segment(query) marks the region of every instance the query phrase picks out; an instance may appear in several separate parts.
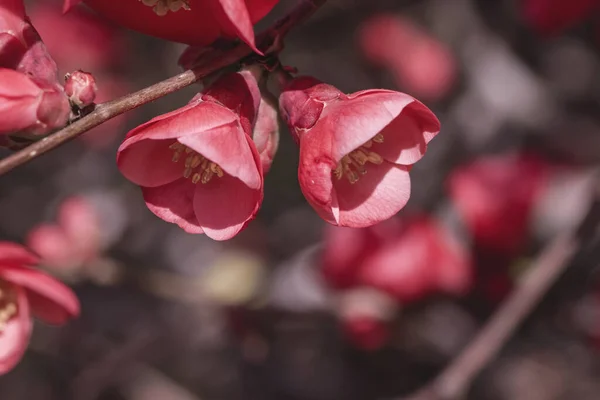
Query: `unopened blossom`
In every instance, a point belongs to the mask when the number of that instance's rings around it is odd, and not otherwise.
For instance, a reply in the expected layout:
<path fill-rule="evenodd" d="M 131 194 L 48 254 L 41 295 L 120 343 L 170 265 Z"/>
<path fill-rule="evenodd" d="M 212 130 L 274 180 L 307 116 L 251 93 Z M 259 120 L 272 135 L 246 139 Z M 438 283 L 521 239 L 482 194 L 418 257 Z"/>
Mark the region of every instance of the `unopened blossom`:
<path fill-rule="evenodd" d="M 80 308 L 79 302 L 73 292 L 59 281 L 31 267 L 37 264 L 38 259 L 23 247 L 9 242 L 0 242 L 0 374 L 4 374 L 10 370 L 19 362 L 26 350 L 31 333 L 32 325 L 32 315 L 50 324 L 63 324 L 70 318 L 78 316 Z"/>
<path fill-rule="evenodd" d="M 149 209 L 165 221 L 177 224 L 189 233 L 205 233 L 213 239 L 224 240 L 235 236 L 257 213 L 263 197 L 263 174 L 261 160 L 250 135 L 257 115 L 260 99 L 260 94 L 256 80 L 249 71 L 225 75 L 207 90 L 199 94 L 187 105 L 175 111 L 159 116 L 129 132 L 118 151 L 117 159 L 118 167 L 126 178 L 142 187 L 144 198 Z"/>
<path fill-rule="evenodd" d="M 221 36 L 239 38 L 251 46 L 255 47 L 253 24 L 262 18 L 277 4 L 279 0 L 123 0 L 117 1 L 95 0 L 82 0 L 90 7 L 100 14 L 112 20 L 118 24 L 145 34 L 173 41 L 199 46 L 203 46 L 211 43 Z M 82 1 L 80 0 L 65 0 L 65 10 Z"/>
<path fill-rule="evenodd" d="M 428 142 L 436 136 L 440 129 L 439 121 L 427 107 L 407 94 L 383 89 L 367 90 L 345 95 L 336 88 L 309 77 L 301 77 L 294 80 L 285 87 L 280 99 L 280 110 L 300 148 L 298 179 L 304 196 L 322 218 L 335 225 L 353 227 L 367 227 L 389 218 L 403 208 L 410 196 L 409 168 L 424 155 Z"/>
<path fill-rule="evenodd" d="M 534 155 L 509 153 L 497 155 L 483 156 L 451 172 L 448 181 L 449 193 L 453 203 L 472 235 L 475 243 L 479 247 L 497 252 L 514 254 L 523 246 L 528 232 L 530 219 L 533 208 L 547 182 L 548 165 Z"/>
<path fill-rule="evenodd" d="M 11 0 L 0 5 L 0 134 L 17 133 L 24 131 L 31 134 L 45 134 L 66 124 L 70 111 L 69 104 L 63 89 L 58 80 L 56 64 L 48 53 L 46 48 L 25 15 L 22 1 Z"/>
<path fill-rule="evenodd" d="M 94 76 L 90 73 L 85 72 L 78 70 L 80 71 L 75 71 L 67 75 L 65 79 L 65 92 L 71 103 L 79 108 L 83 108 L 90 105 L 94 102 L 98 90 Z"/>

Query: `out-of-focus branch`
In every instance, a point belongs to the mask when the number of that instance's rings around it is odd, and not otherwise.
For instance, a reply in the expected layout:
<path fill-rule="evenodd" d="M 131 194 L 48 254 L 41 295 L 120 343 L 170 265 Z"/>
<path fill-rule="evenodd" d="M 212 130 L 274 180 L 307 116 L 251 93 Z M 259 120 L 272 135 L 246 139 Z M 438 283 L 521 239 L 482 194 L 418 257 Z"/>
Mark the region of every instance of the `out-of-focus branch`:
<path fill-rule="evenodd" d="M 583 245 L 596 235 L 600 221 L 600 196 L 595 192 L 594 201 L 587 215 L 576 232 L 559 236 L 545 247 L 529 268 L 518 287 L 502 305 L 460 355 L 429 384 L 403 400 L 456 400 L 466 393 L 475 377 L 496 355 L 522 322 L 535 308 L 547 292 L 567 268 L 570 260 Z"/>
<path fill-rule="evenodd" d="M 173 77 L 118 99 L 98 105 L 92 112 L 74 123 L 15 153 L 5 158 L 0 161 L 0 175 L 4 174 L 77 137 L 112 118 L 164 96 L 186 87 L 215 72 L 230 65 L 240 62 L 245 58 L 252 55 L 252 51 L 247 45 L 240 43 L 230 49 L 210 52 L 207 58 L 193 68 Z M 325 4 L 327 0 L 302 0 L 296 8 L 257 37 L 257 43 L 259 48 L 266 53 L 279 50 L 282 38 L 294 27 L 306 20 L 319 8 Z"/>

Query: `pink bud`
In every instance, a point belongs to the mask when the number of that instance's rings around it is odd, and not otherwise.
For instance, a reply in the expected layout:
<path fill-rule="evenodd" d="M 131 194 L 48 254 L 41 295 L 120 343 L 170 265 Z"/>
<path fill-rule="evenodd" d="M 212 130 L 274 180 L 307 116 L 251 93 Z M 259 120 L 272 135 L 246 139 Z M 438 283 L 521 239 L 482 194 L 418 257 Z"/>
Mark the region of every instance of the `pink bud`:
<path fill-rule="evenodd" d="M 92 74 L 79 70 L 67 75 L 64 90 L 71 103 L 81 109 L 93 103 L 96 97 L 97 90 L 98 90 L 95 79 Z"/>

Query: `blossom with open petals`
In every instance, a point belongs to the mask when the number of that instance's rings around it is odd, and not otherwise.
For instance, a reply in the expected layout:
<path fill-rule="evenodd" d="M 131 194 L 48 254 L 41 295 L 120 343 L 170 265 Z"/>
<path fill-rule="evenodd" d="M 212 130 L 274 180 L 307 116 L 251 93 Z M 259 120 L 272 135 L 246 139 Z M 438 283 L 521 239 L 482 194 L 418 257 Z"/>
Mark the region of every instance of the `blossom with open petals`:
<path fill-rule="evenodd" d="M 70 318 L 75 317 L 79 314 L 80 306 L 76 297 L 70 289 L 58 281 L 39 271 L 31 268 L 38 261 L 36 257 L 19 245 L 8 242 L 0 242 L 0 374 L 4 374 L 13 368 L 22 357 L 27 347 L 31 333 L 32 325 L 31 315 L 35 316 L 50 324 L 62 324 Z"/>
<path fill-rule="evenodd" d="M 100 14 L 112 20 L 118 24 L 143 33 L 169 40 L 194 45 L 203 46 L 211 43 L 221 36 L 230 37 L 238 37 L 251 46 L 255 46 L 253 24 L 262 18 L 277 4 L 279 0 L 121 0 L 117 1 L 95 0 L 83 0 L 90 7 Z M 65 0 L 65 10 L 82 1 L 82 0 Z"/>
<path fill-rule="evenodd" d="M 259 107 L 260 94 L 256 80 L 249 71 L 225 75 L 206 91 L 197 96 L 186 106 L 164 115 L 159 116 L 129 132 L 118 151 L 117 163 L 124 176 L 141 187 L 148 209 L 167 222 L 175 223 L 189 233 L 204 233 L 215 240 L 224 240 L 235 236 L 256 214 L 263 199 L 263 173 L 260 157 L 250 136 Z"/>
<path fill-rule="evenodd" d="M 409 95 L 389 90 L 366 90 L 346 95 L 334 87 L 320 82 L 311 77 L 302 77 L 294 80 L 286 86 L 280 98 L 280 109 L 283 117 L 300 146 L 300 161 L 298 177 L 302 191 L 308 201 L 323 219 L 335 225 L 353 227 L 366 227 L 387 219 L 404 207 L 410 196 L 409 168 L 424 155 L 428 142 L 436 136 L 440 129 L 439 121 L 427 107 Z"/>

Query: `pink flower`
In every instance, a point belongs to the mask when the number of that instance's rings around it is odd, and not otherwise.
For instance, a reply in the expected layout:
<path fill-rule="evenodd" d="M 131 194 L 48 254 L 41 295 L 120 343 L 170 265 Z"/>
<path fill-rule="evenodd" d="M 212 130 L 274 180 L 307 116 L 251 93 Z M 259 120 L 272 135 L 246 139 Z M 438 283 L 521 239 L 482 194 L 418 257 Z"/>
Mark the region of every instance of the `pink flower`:
<path fill-rule="evenodd" d="M 32 134 L 45 134 L 66 124 L 70 112 L 70 108 L 62 87 L 58 82 L 56 64 L 47 51 L 34 28 L 30 25 L 25 13 L 22 1 L 11 0 L 0 5 L 0 135 L 25 131 Z"/>
<path fill-rule="evenodd" d="M 98 257 L 100 252 L 100 223 L 98 213 L 85 197 L 74 196 L 67 199 L 59 206 L 57 224 L 41 224 L 32 229 L 28 235 L 27 242 L 29 247 L 41 256 L 44 266 L 60 270 L 67 270 L 80 267 Z"/>
<path fill-rule="evenodd" d="M 178 225 L 189 233 L 205 233 L 215 240 L 224 240 L 236 236 L 257 213 L 263 197 L 263 174 L 260 157 L 250 136 L 260 102 L 260 94 L 256 80 L 248 71 L 225 75 L 206 91 L 198 95 L 186 106 L 170 113 L 159 116 L 129 132 L 118 151 L 117 163 L 124 176 L 141 187 L 148 209 L 164 220 Z"/>
<path fill-rule="evenodd" d="M 302 77 L 294 80 L 285 88 L 280 98 L 280 109 L 283 117 L 300 146 L 300 162 L 298 176 L 301 189 L 307 200 L 322 218 L 334 225 L 353 227 L 366 227 L 387 219 L 404 207 L 410 196 L 409 168 L 424 155 L 428 143 L 440 130 L 439 121 L 429 109 L 408 94 L 386 90 L 367 90 L 347 95 L 335 88 L 309 77 Z"/>
<path fill-rule="evenodd" d="M 448 186 L 450 197 L 472 234 L 476 244 L 482 248 L 504 253 L 515 253 L 522 246 L 527 234 L 532 208 L 546 184 L 548 166 L 537 158 L 529 155 L 503 154 L 478 159 L 467 165 L 459 168 L 452 172 L 448 180 Z"/>
<path fill-rule="evenodd" d="M 46 2 L 35 2 L 32 6 L 29 14 L 36 28 L 42 37 L 50 52 L 56 60 L 62 71 L 69 72 L 81 69 L 87 71 L 91 71 L 96 75 L 108 68 L 118 66 L 122 63 L 127 45 L 125 38 L 121 31 L 107 20 L 100 17 L 84 7 L 79 7 L 65 14 L 61 12 L 60 8 Z"/>
<path fill-rule="evenodd" d="M 600 1 L 596 0 L 573 0 L 569 1 L 559 0 L 523 0 L 523 11 L 524 17 L 529 24 L 540 33 L 547 35 L 551 35 L 558 34 L 585 19 L 596 9 L 600 6 Z"/>
<path fill-rule="evenodd" d="M 464 294 L 470 288 L 472 273 L 470 257 L 467 250 L 452 234 L 436 221 L 426 216 L 420 216 L 409 220 L 395 238 L 387 243 L 371 256 L 365 260 L 359 272 L 358 280 L 361 284 L 379 289 L 403 303 L 415 301 L 434 292 L 443 292 L 458 295 Z"/>
<path fill-rule="evenodd" d="M 457 79 L 457 68 L 456 61 L 451 51 L 441 42 L 427 32 L 419 28 L 409 21 L 398 17 L 383 15 L 379 15 L 370 18 L 364 23 L 359 31 L 359 43 L 363 53 L 368 60 L 389 70 L 393 73 L 398 85 L 414 95 L 433 100 L 438 100 L 447 94 Z"/>
<path fill-rule="evenodd" d="M 93 0 L 84 0 L 89 7 L 118 24 L 152 36 L 183 43 L 200 46 L 208 45 L 221 36 L 230 37 L 238 37 L 252 47 L 255 47 L 253 24 L 262 18 L 277 4 L 279 0 L 204 0 L 200 1 L 182 0 L 121 0 L 117 1 Z M 80 0 L 65 0 L 65 10 L 82 1 Z"/>
<path fill-rule="evenodd" d="M 63 324 L 70 318 L 78 316 L 80 308 L 78 300 L 70 289 L 54 279 L 30 267 L 37 263 L 37 258 L 19 245 L 7 242 L 0 242 L 0 374 L 4 374 L 13 368 L 22 357 L 27 347 L 32 327 L 31 314 L 51 324 Z"/>

